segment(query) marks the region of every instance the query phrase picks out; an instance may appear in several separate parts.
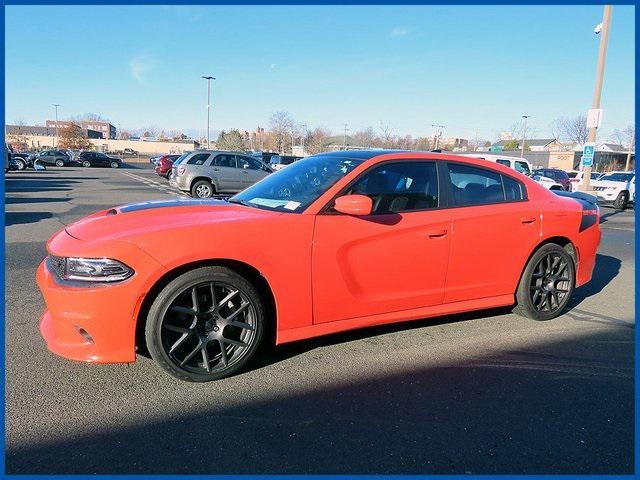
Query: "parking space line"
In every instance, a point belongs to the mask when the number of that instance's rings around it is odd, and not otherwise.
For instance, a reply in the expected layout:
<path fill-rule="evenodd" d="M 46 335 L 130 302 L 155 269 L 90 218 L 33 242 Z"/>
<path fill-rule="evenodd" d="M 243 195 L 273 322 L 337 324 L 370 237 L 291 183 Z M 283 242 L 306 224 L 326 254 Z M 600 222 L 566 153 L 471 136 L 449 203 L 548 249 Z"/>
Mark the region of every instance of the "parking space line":
<path fill-rule="evenodd" d="M 187 195 L 180 191 L 174 189 L 173 187 L 162 184 L 154 180 L 129 172 L 120 172 L 125 175 L 148 186 L 169 194 L 179 197 L 185 198 L 189 198 Z"/>

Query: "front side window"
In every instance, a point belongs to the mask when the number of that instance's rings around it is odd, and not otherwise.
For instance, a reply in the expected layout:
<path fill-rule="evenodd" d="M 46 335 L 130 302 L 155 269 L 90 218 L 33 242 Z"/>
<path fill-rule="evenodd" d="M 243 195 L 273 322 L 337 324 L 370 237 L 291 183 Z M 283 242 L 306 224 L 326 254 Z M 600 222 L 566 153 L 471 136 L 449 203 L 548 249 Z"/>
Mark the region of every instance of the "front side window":
<path fill-rule="evenodd" d="M 515 170 L 521 173 L 528 174 L 532 173 L 529 166 L 528 163 L 521 161 L 515 161 Z"/>
<path fill-rule="evenodd" d="M 495 162 L 508 167 L 511 167 L 510 161 L 501 159 L 497 159 Z"/>
<path fill-rule="evenodd" d="M 371 198 L 373 203 L 372 214 L 385 214 L 430 209 L 438 207 L 438 180 L 435 162 L 419 162 L 401 161 L 403 162 L 385 164 L 375 168 L 356 181 L 346 193 L 366 195 Z"/>
<path fill-rule="evenodd" d="M 201 154 L 196 154 L 191 157 L 187 162 L 187 164 L 192 165 L 203 165 L 209 157 L 211 155 L 204 153 L 199 153 Z"/>
<path fill-rule="evenodd" d="M 504 202 L 524 199 L 524 190 L 520 183 L 507 176 L 485 169 L 467 165 L 449 163 L 448 166 L 452 187 L 453 204 L 457 206 L 468 206 Z"/>
<path fill-rule="evenodd" d="M 238 164 L 238 168 L 244 169 L 261 170 L 262 166 L 260 162 L 252 158 L 248 157 L 236 156 L 237 162 Z"/>
<path fill-rule="evenodd" d="M 232 197 L 229 201 L 263 209 L 286 212 L 299 213 L 303 211 L 329 188 L 363 162 L 363 160 L 332 155 L 316 155 L 297 162 L 286 168 L 267 176 L 262 180 Z"/>

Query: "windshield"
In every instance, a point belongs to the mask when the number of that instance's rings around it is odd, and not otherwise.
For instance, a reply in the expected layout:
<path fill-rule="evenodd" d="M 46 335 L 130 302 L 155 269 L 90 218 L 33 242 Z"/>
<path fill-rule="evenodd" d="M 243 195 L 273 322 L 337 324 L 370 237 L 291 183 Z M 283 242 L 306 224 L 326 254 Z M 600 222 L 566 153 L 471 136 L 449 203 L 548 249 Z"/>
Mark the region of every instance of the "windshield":
<path fill-rule="evenodd" d="M 288 167 L 270 175 L 247 189 L 232 197 L 229 201 L 271 210 L 300 213 L 305 209 L 329 188 L 364 161 L 363 160 L 325 155 L 318 155 L 295 162 Z"/>
<path fill-rule="evenodd" d="M 599 180 L 605 181 L 609 181 L 626 182 L 630 181 L 634 175 L 634 173 L 630 172 L 632 173 L 614 173 L 602 176 Z"/>

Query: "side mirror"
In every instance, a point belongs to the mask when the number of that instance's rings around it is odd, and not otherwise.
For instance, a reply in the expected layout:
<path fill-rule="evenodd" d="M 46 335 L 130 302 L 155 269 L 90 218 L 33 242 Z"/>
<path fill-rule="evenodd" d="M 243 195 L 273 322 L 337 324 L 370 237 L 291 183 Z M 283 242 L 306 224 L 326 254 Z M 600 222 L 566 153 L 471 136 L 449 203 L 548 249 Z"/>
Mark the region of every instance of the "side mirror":
<path fill-rule="evenodd" d="M 338 197 L 335 201 L 334 209 L 339 212 L 348 215 L 361 216 L 370 215 L 372 210 L 373 204 L 372 199 L 364 195 L 354 194 Z"/>

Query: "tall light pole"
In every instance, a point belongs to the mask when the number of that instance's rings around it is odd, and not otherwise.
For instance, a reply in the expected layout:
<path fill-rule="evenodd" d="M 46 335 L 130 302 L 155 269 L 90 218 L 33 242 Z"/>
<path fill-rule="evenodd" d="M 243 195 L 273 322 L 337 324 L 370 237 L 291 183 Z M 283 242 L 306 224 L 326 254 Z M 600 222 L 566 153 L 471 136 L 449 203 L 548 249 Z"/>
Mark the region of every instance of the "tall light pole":
<path fill-rule="evenodd" d="M 434 150 L 438 150 L 440 145 L 440 138 L 442 135 L 442 129 L 446 127 L 444 125 L 432 124 L 432 127 L 435 128 L 434 141 Z"/>
<path fill-rule="evenodd" d="M 524 158 L 524 150 L 526 137 L 527 119 L 530 118 L 530 115 L 521 115 L 524 120 L 523 133 L 521 151 L 521 158 Z"/>
<path fill-rule="evenodd" d="M 306 123 L 302 125 L 303 129 L 303 135 L 301 139 L 302 149 L 302 153 L 304 156 L 305 145 L 305 141 L 307 133 L 307 125 Z"/>
<path fill-rule="evenodd" d="M 634 131 L 632 135 L 631 141 L 629 145 L 626 160 L 625 171 L 629 171 L 630 167 L 630 163 L 631 157 L 632 152 L 635 151 L 635 128 Z"/>
<path fill-rule="evenodd" d="M 211 89 L 210 91 L 211 80 L 215 80 L 215 77 L 209 76 L 202 76 L 202 78 L 207 80 L 207 149 L 211 148 L 210 147 L 210 105 L 210 95 Z"/>
<path fill-rule="evenodd" d="M 595 87 L 592 105 L 592 109 L 600 109 L 601 95 L 604 75 L 604 71 L 612 11 L 612 5 L 605 5 L 604 8 L 602 26 L 600 30 L 596 27 L 596 33 L 600 33 L 601 37 L 600 39 L 598 59 L 596 71 Z M 590 181 L 592 165 L 583 166 L 583 176 L 582 181 L 578 184 L 578 188 L 583 191 L 590 191 Z M 597 130 L 597 126 L 591 126 L 589 129 L 587 142 L 595 144 Z M 594 149 L 594 159 L 595 157 L 595 147 Z"/>
<path fill-rule="evenodd" d="M 343 150 L 346 150 L 347 144 L 347 137 L 348 127 L 348 123 L 345 123 L 344 125 L 344 129 L 343 146 Z"/>
<path fill-rule="evenodd" d="M 55 143 L 54 147 L 57 147 L 58 143 L 59 132 L 58 119 L 58 107 L 62 106 L 59 104 L 51 104 L 54 106 L 55 110 L 56 134 L 55 140 L 54 144 Z"/>

